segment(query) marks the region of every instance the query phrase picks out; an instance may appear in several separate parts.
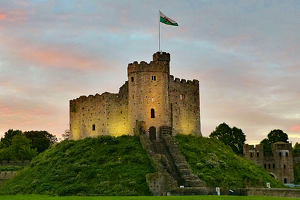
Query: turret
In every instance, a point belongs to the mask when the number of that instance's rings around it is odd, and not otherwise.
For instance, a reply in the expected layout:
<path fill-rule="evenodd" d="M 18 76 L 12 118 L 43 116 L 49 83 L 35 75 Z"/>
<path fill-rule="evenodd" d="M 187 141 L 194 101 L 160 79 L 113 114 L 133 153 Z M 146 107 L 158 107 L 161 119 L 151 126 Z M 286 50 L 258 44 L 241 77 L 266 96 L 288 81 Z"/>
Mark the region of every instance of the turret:
<path fill-rule="evenodd" d="M 155 52 L 157 53 L 153 54 L 153 61 L 165 61 L 170 62 L 170 54 L 165 52 Z"/>
<path fill-rule="evenodd" d="M 143 61 L 139 63 L 137 62 L 130 63 L 128 66 L 128 93 L 129 91 L 128 100 L 129 115 L 130 131 L 129 129 L 130 135 L 133 135 L 133 128 L 135 127 L 136 121 L 144 121 L 147 129 L 155 130 L 157 136 L 153 135 L 153 138 L 159 138 L 159 130 L 161 126 L 171 126 L 170 117 L 170 111 L 168 99 L 168 80 L 170 69 L 169 71 L 170 54 L 165 52 L 156 52 L 153 56 L 153 61 L 147 63 Z"/>

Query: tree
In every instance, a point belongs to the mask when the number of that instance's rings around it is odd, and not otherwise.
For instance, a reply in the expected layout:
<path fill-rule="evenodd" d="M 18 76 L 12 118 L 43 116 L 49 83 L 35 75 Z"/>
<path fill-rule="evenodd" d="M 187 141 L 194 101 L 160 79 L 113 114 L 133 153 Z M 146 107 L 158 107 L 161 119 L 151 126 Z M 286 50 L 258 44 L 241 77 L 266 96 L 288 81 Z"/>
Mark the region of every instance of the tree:
<path fill-rule="evenodd" d="M 270 132 L 267 136 L 268 138 L 263 139 L 260 143 L 263 144 L 264 152 L 265 155 L 272 155 L 272 144 L 278 142 L 288 142 L 288 135 L 281 130 L 279 129 L 275 129 L 271 131 Z"/>
<path fill-rule="evenodd" d="M 36 149 L 32 149 L 30 148 L 31 144 L 30 145 L 30 140 L 28 139 L 23 135 L 17 135 L 12 138 L 12 142 L 10 146 L 6 148 L 1 149 L 0 154 L 0 160 L 30 160 L 37 155 L 37 153 Z"/>
<path fill-rule="evenodd" d="M 12 141 L 13 137 L 18 135 L 22 135 L 22 131 L 21 130 L 17 130 L 9 129 L 6 133 L 5 131 L 4 138 L 1 138 L 1 141 L 0 148 L 5 148 L 9 147 L 12 143 Z"/>
<path fill-rule="evenodd" d="M 270 143 L 283 142 L 288 142 L 288 135 L 281 130 L 277 129 L 275 129 L 271 131 L 268 135 L 269 136 L 267 136 L 270 142 Z"/>
<path fill-rule="evenodd" d="M 239 155 L 242 154 L 243 154 L 243 146 L 246 140 L 246 137 L 242 130 L 236 127 L 230 128 L 225 122 L 216 127 L 216 128 L 210 135 L 209 137 L 214 137 L 220 140 L 226 145 L 230 146 L 235 153 Z"/>
<path fill-rule="evenodd" d="M 295 145 L 294 144 L 293 153 L 294 156 L 299 156 L 300 154 L 300 145 L 297 141 Z"/>
<path fill-rule="evenodd" d="M 57 139 L 56 136 L 55 136 L 51 134 L 46 131 L 26 131 L 28 132 L 24 132 L 24 134 L 31 142 L 31 148 L 33 149 L 37 149 L 37 152 L 40 153 L 44 151 L 52 145 L 56 143 Z"/>

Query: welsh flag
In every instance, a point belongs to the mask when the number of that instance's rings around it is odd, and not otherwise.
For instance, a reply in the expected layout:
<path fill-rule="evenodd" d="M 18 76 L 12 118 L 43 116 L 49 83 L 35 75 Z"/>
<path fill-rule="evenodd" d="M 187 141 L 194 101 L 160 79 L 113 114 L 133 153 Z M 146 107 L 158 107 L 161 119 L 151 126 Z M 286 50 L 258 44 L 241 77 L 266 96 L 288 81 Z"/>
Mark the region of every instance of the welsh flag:
<path fill-rule="evenodd" d="M 164 15 L 161 11 L 159 11 L 160 13 L 160 22 L 164 23 L 165 24 L 174 26 L 178 26 L 177 22 Z"/>

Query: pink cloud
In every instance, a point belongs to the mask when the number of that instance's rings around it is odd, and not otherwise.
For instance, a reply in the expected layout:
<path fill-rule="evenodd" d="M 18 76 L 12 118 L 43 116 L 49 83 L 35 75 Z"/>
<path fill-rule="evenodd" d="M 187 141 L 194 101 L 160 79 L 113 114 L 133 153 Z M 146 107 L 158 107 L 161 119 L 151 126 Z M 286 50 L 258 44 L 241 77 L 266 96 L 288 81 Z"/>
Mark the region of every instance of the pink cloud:
<path fill-rule="evenodd" d="M 54 66 L 66 68 L 88 69 L 91 69 L 99 67 L 99 65 L 88 58 L 83 56 L 84 55 L 77 55 L 65 52 L 66 51 L 61 50 L 45 49 L 47 48 L 42 49 L 26 48 L 25 47 L 21 53 L 21 55 L 24 59 L 34 63 L 50 66 Z"/>
<path fill-rule="evenodd" d="M 0 20 L 3 20 L 14 23 L 24 22 L 27 18 L 27 12 L 24 10 L 19 9 L 15 9 L 13 10 L 5 10 L 5 14 L 4 12 L 0 13 Z"/>
<path fill-rule="evenodd" d="M 6 18 L 6 14 L 2 14 L 4 13 L 0 14 L 0 20 L 5 20 Z"/>
<path fill-rule="evenodd" d="M 290 131 L 300 131 L 300 126 L 295 126 L 291 128 Z"/>
<path fill-rule="evenodd" d="M 58 45 L 54 45 L 42 44 L 36 45 L 34 41 L 30 41 L 17 38 L 11 39 L 13 38 L 3 37 L 0 36 L 0 44 L 10 50 L 11 56 L 12 54 L 15 60 L 22 60 L 27 61 L 33 64 L 36 64 L 40 66 L 50 67 L 69 68 L 82 70 L 101 69 L 107 68 L 109 66 L 105 59 L 99 60 L 99 58 L 94 56 L 84 54 L 74 51 L 72 47 L 66 47 Z"/>

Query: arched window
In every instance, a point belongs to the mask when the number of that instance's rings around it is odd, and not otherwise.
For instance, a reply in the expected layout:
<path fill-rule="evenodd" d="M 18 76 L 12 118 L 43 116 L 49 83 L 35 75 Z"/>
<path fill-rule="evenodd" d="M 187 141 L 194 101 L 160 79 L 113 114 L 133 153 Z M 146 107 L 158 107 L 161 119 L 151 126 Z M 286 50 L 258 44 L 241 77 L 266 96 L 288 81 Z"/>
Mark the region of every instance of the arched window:
<path fill-rule="evenodd" d="M 95 131 L 95 124 L 92 125 L 92 130 Z"/>
<path fill-rule="evenodd" d="M 151 112 L 151 118 L 155 118 L 155 111 L 152 107 Z"/>
<path fill-rule="evenodd" d="M 284 178 L 284 183 L 287 184 L 287 178 Z"/>

